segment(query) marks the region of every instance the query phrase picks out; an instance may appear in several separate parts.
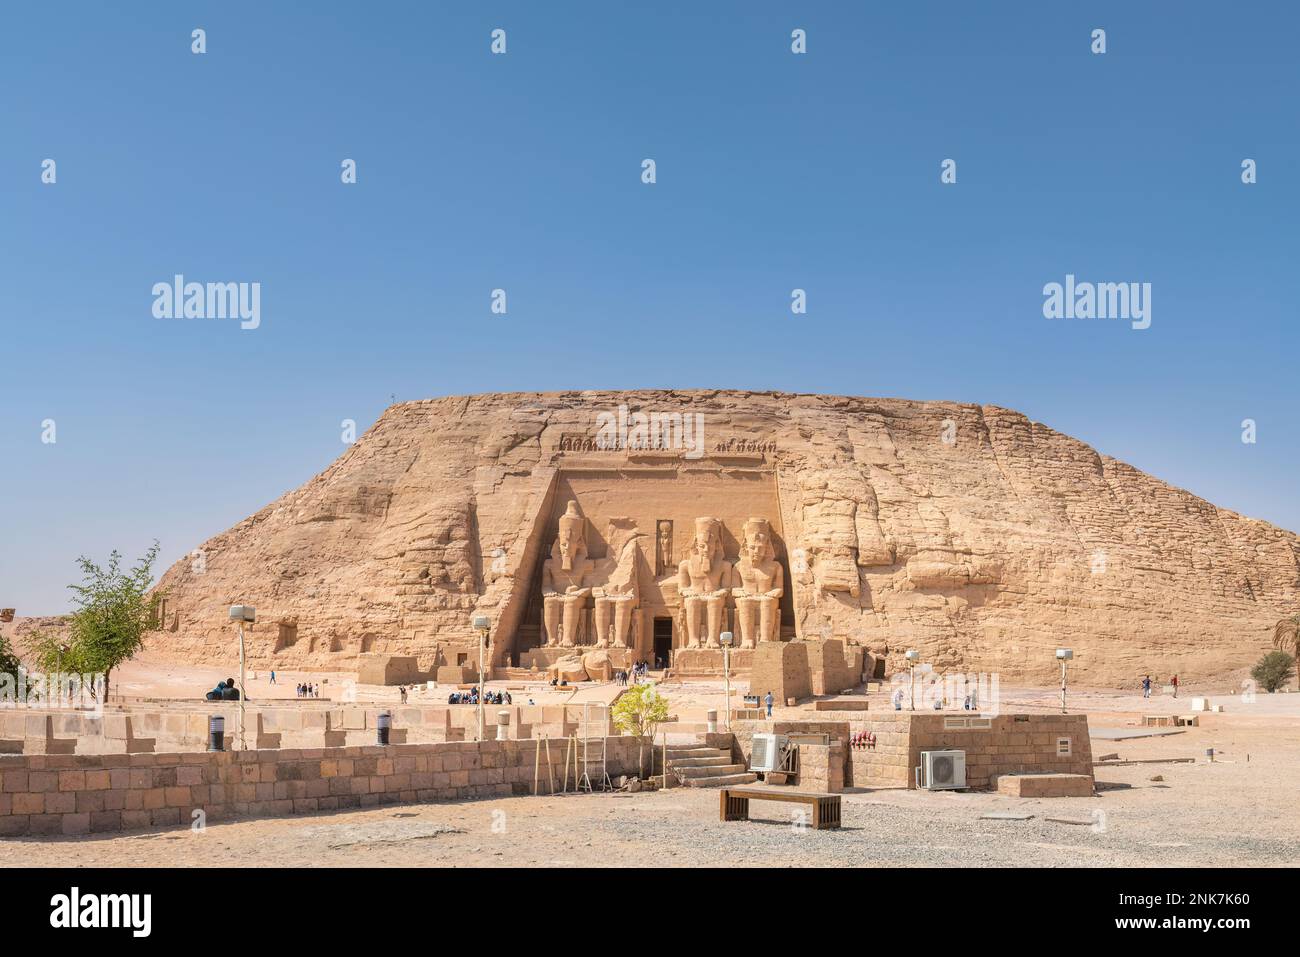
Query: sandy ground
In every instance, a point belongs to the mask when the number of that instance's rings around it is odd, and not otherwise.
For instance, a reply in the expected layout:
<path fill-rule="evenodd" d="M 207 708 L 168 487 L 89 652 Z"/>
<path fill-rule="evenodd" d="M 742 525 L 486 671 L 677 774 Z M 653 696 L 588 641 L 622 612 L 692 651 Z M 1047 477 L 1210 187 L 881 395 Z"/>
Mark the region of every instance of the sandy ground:
<path fill-rule="evenodd" d="M 1089 711 L 1095 757 L 1116 751 L 1125 761 L 1192 757 L 1194 764 L 1138 764 L 1097 769 L 1098 795 L 1084 799 L 1016 799 L 995 794 L 856 789 L 843 795 L 843 830 L 816 832 L 798 826 L 791 805 L 754 802 L 755 821 L 721 823 L 716 790 L 679 788 L 639 794 L 602 794 L 442 803 L 215 824 L 198 833 L 187 830 L 74 839 L 19 839 L 0 842 L 0 866 L 568 866 L 951 866 L 1172 866 L 1223 867 L 1300 865 L 1300 694 L 1214 697 L 1226 713 L 1201 716 L 1202 726 L 1167 736 L 1108 742 L 1094 735 L 1100 728 L 1134 729 L 1144 713 L 1185 712 L 1192 693 L 1144 699 L 1128 691 L 1080 689 L 1071 692 L 1070 709 Z M 207 681 L 206 671 L 145 660 L 124 668 L 123 683 L 152 696 L 173 688 L 182 695 Z M 721 682 L 669 683 L 663 689 L 684 721 L 722 703 Z M 1043 711 L 1060 708 L 1056 689 L 1002 689 L 1001 709 Z M 1025 821 L 983 819 L 989 811 L 1033 814 Z M 888 689 L 871 693 L 872 709 L 889 708 Z M 287 697 L 306 675 L 283 673 Z M 1211 746 L 1217 754 L 1212 764 L 1204 754 Z M 791 716 L 810 712 L 779 708 Z"/>

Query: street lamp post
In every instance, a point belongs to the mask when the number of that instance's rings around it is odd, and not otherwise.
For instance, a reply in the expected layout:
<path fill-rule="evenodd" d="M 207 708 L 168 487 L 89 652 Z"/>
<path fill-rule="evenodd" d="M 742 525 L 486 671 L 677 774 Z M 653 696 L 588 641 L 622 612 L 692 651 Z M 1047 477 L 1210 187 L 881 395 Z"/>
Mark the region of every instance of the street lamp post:
<path fill-rule="evenodd" d="M 734 634 L 729 631 L 723 631 L 720 636 L 720 641 L 723 649 L 724 663 L 724 678 L 725 700 L 724 725 L 726 730 L 730 732 L 730 694 L 729 671 L 729 653 L 734 640 Z"/>
<path fill-rule="evenodd" d="M 1055 656 L 1061 663 L 1061 712 L 1066 714 L 1067 665 L 1067 662 L 1073 658 L 1073 650 L 1059 647 L 1056 651 Z"/>
<path fill-rule="evenodd" d="M 246 750 L 245 730 L 246 674 L 246 650 L 243 624 L 247 623 L 251 626 L 255 621 L 256 610 L 254 606 L 240 605 L 234 605 L 229 608 L 229 619 L 238 623 L 239 634 L 240 673 L 239 686 L 239 750 Z"/>
<path fill-rule="evenodd" d="M 479 662 L 478 701 L 478 740 L 483 741 L 484 734 L 484 652 L 488 642 L 490 619 L 486 616 L 479 615 L 473 618 L 472 623 L 479 636 Z"/>
<path fill-rule="evenodd" d="M 920 657 L 920 652 L 913 649 L 906 652 L 905 657 L 909 664 L 909 710 L 914 712 L 915 708 L 914 686 L 915 674 L 915 666 Z"/>

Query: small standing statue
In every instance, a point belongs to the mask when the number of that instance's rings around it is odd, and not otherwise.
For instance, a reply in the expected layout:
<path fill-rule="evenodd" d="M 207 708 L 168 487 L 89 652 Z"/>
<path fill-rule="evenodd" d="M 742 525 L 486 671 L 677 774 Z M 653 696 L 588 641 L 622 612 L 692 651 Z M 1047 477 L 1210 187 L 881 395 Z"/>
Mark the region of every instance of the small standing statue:
<path fill-rule="evenodd" d="M 560 516 L 558 534 L 551 550 L 551 557 L 543 563 L 543 615 L 547 646 L 571 647 L 575 644 L 585 602 L 592 590 L 588 582 L 594 563 L 587 558 L 587 546 L 585 540 L 585 518 L 578 512 L 576 502 L 571 500 L 567 504 L 565 515 Z"/>
<path fill-rule="evenodd" d="M 673 524 L 671 520 L 660 520 L 657 524 L 657 561 L 655 573 L 658 577 L 669 574 L 672 567 L 672 538 Z"/>
<path fill-rule="evenodd" d="M 751 518 L 744 524 L 744 543 L 741 556 L 735 567 L 736 586 L 733 590 L 742 648 L 754 648 L 756 641 L 775 641 L 780 616 L 779 600 L 783 593 L 783 568 L 776 560 L 768 520 L 760 518 Z"/>

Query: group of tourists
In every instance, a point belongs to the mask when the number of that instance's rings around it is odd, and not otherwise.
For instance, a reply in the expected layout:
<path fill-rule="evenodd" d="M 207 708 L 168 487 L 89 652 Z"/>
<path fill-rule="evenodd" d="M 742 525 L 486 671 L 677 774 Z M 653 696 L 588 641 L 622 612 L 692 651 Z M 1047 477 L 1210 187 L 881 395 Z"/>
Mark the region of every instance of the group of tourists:
<path fill-rule="evenodd" d="M 318 684 L 310 683 L 299 683 L 296 689 L 298 698 L 320 698 L 320 689 Z"/>
<path fill-rule="evenodd" d="M 212 701 L 219 700 L 240 700 L 240 693 L 233 678 L 228 678 L 223 681 L 219 682 L 217 686 L 205 695 L 206 700 Z"/>
<path fill-rule="evenodd" d="M 449 695 L 448 704 L 479 704 L 479 689 L 475 687 L 469 691 L 463 692 L 453 692 Z M 512 704 L 512 698 L 508 691 L 485 691 L 482 699 L 484 704 L 491 705 L 507 705 Z"/>
<path fill-rule="evenodd" d="M 649 663 L 643 660 L 634 663 L 630 671 L 626 670 L 622 670 L 615 672 L 614 679 L 616 684 L 625 687 L 631 684 L 639 684 L 649 671 Z"/>
<path fill-rule="evenodd" d="M 1148 673 L 1142 680 L 1140 684 L 1143 694 L 1143 698 L 1150 698 L 1151 694 L 1152 682 L 1150 675 Z M 1172 688 L 1173 697 L 1177 699 L 1179 682 L 1178 676 L 1176 674 L 1170 677 L 1169 683 Z"/>

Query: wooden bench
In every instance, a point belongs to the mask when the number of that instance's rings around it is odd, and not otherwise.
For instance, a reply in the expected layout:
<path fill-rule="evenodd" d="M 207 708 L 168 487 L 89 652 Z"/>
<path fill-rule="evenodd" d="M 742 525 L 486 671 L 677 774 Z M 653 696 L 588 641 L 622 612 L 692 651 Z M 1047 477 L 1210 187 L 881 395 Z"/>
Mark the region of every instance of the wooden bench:
<path fill-rule="evenodd" d="M 754 800 L 767 800 L 805 804 L 812 806 L 812 817 L 811 826 L 815 829 L 838 829 L 841 825 L 841 803 L 839 794 L 814 793 L 761 788 L 721 788 L 720 795 L 720 821 L 749 820 L 749 801 Z"/>

